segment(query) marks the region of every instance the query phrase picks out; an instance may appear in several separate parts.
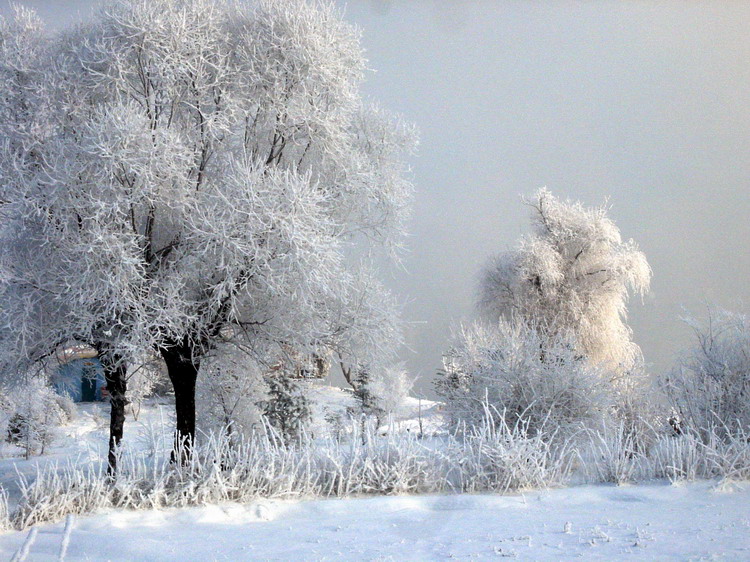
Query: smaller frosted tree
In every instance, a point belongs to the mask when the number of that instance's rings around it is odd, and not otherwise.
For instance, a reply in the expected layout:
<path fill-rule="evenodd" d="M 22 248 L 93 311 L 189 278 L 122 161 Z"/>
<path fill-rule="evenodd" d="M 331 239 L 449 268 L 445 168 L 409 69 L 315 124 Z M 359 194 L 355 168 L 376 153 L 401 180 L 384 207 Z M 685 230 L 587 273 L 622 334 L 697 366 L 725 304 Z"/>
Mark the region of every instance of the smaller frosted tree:
<path fill-rule="evenodd" d="M 587 208 L 580 204 L 558 199 L 543 188 L 528 203 L 533 210 L 534 231 L 522 239 L 517 249 L 492 258 L 481 274 L 478 307 L 483 321 L 465 329 L 454 349 L 446 355 L 443 375 L 438 382 L 438 389 L 446 398 L 452 423 L 476 423 L 485 417 L 487 408 L 510 424 L 521 422 L 534 432 L 582 425 L 611 416 L 625 419 L 632 410 L 630 400 L 641 378 L 632 375 L 641 372 L 641 353 L 626 322 L 626 303 L 631 292 L 644 294 L 650 283 L 651 269 L 633 241 L 623 242 L 619 230 L 608 216 L 606 208 Z"/>
<path fill-rule="evenodd" d="M 379 366 L 371 371 L 363 370 L 358 373 L 355 381 L 355 396 L 359 400 L 363 414 L 375 416 L 378 426 L 389 415 L 397 416 L 402 413 L 407 399 L 415 381 L 401 364 L 390 367 Z"/>
<path fill-rule="evenodd" d="M 24 386 L 16 386 L 6 396 L 5 407 L 6 411 L 2 414 L 5 419 L 6 440 L 15 444 L 23 449 L 27 459 L 34 454 L 44 454 L 46 449 L 54 440 L 57 427 L 66 423 L 69 419 L 65 409 L 67 399 L 57 395 L 47 383 L 43 377 L 29 377 Z"/>
<path fill-rule="evenodd" d="M 130 364 L 125 375 L 127 385 L 125 396 L 126 401 L 136 421 L 139 416 L 142 403 L 147 398 L 162 391 L 167 387 L 169 381 L 163 361 L 153 353 L 142 353 Z"/>
<path fill-rule="evenodd" d="M 523 238 L 517 249 L 495 257 L 485 267 L 481 277 L 479 308 L 484 316 L 492 322 L 501 317 L 507 320 L 514 316 L 537 328 L 553 339 L 559 336 L 573 340 L 578 353 L 594 362 L 602 362 L 628 369 L 640 360 L 640 349 L 632 340 L 632 331 L 626 323 L 628 296 L 633 292 L 643 295 L 650 288 L 651 270 L 644 255 L 632 240 L 623 241 L 619 229 L 608 216 L 606 207 L 587 208 L 580 204 L 558 199 L 545 189 L 541 189 L 529 203 L 533 211 L 534 232 Z"/>
<path fill-rule="evenodd" d="M 247 352 L 228 342 L 217 347 L 201 364 L 201 371 L 197 381 L 196 402 L 198 427 L 205 432 L 215 432 L 226 431 L 231 439 L 248 439 L 262 426 L 263 404 L 268 398 L 269 387 L 265 379 L 263 366 Z"/>
<path fill-rule="evenodd" d="M 399 308 L 394 298 L 375 277 L 369 267 L 363 266 L 350 273 L 351 281 L 342 286 L 338 293 L 338 299 L 330 307 L 336 312 L 331 315 L 331 322 L 328 331 L 331 335 L 326 341 L 326 345 L 337 358 L 346 382 L 356 391 L 362 378 L 381 370 L 394 361 L 397 349 L 403 344 L 403 335 Z"/>

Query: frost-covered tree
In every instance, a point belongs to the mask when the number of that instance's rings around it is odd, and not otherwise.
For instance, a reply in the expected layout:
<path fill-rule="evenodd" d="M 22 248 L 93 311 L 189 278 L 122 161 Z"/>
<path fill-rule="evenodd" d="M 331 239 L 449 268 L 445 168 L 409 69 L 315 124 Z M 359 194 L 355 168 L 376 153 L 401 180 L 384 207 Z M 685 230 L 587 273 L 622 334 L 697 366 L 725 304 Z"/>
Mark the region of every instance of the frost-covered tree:
<path fill-rule="evenodd" d="M 558 199 L 545 189 L 541 189 L 529 203 L 533 211 L 534 232 L 524 237 L 517 249 L 501 254 L 490 261 L 482 272 L 478 307 L 484 317 L 494 323 L 501 317 L 509 320 L 514 317 L 527 322 L 551 337 L 572 338 L 579 353 L 594 362 L 606 362 L 612 367 L 629 368 L 640 360 L 640 349 L 632 340 L 632 331 L 626 323 L 627 301 L 631 291 L 643 295 L 650 286 L 651 270 L 644 255 L 632 240 L 623 241 L 619 230 L 609 217 L 605 207 L 587 208 L 580 204 Z"/>
<path fill-rule="evenodd" d="M 3 324 L 17 326 L 8 346 L 16 356 L 33 357 L 42 343 L 61 333 L 96 346 L 113 365 L 122 366 L 148 349 L 157 351 L 166 363 L 175 392 L 178 436 L 191 441 L 195 431 L 195 388 L 202 357 L 226 337 L 250 348 L 267 345 L 313 350 L 335 338 L 331 331 L 341 311 L 340 298 L 361 276 L 346 257 L 354 246 L 374 243 L 397 244 L 412 192 L 403 160 L 414 148 L 414 129 L 381 109 L 363 102 L 358 91 L 365 67 L 357 29 L 343 21 L 332 3 L 312 0 L 259 0 L 250 6 L 223 0 L 117 0 L 108 4 L 88 23 L 52 39 L 41 55 L 29 54 L 35 73 L 30 90 L 40 97 L 46 120 L 38 141 L 4 150 L 0 170 L 6 180 L 2 256 L 5 275 L 0 306 Z M 42 318 L 53 320 L 40 329 Z"/>
<path fill-rule="evenodd" d="M 127 387 L 125 397 L 135 421 L 140 414 L 141 405 L 145 399 L 169 387 L 169 381 L 165 366 L 160 356 L 150 352 L 134 358 L 128 365 L 126 376 Z"/>
<path fill-rule="evenodd" d="M 723 435 L 739 432 L 750 433 L 750 318 L 743 314 L 716 309 L 709 311 L 708 321 L 702 323 L 692 319 L 688 322 L 693 326 L 697 342 L 693 348 L 684 352 L 678 364 L 662 380 L 664 390 L 678 416 L 675 428 L 697 431 L 706 438 L 714 432 Z"/>
<path fill-rule="evenodd" d="M 363 268 L 355 283 L 344 286 L 330 306 L 336 312 L 330 315 L 331 321 L 328 331 L 329 335 L 324 343 L 329 352 L 338 360 L 338 365 L 346 381 L 356 393 L 363 378 L 368 378 L 370 373 L 380 372 L 394 362 L 398 349 L 403 343 L 403 334 L 398 305 L 382 284 L 368 268 Z"/>
<path fill-rule="evenodd" d="M 641 354 L 626 323 L 626 305 L 630 292 L 643 294 L 648 288 L 652 274 L 644 256 L 632 241 L 625 242 L 604 207 L 589 209 L 580 204 L 560 200 L 543 188 L 528 203 L 533 210 L 534 232 L 523 238 L 516 249 L 493 258 L 481 273 L 478 308 L 483 321 L 464 329 L 453 349 L 444 358 L 444 369 L 437 383 L 439 392 L 445 397 L 453 425 L 463 422 L 477 424 L 487 415 L 502 416 L 509 425 L 522 421 L 532 432 L 579 426 L 610 417 L 629 420 L 634 412 L 633 399 L 643 387 Z"/>

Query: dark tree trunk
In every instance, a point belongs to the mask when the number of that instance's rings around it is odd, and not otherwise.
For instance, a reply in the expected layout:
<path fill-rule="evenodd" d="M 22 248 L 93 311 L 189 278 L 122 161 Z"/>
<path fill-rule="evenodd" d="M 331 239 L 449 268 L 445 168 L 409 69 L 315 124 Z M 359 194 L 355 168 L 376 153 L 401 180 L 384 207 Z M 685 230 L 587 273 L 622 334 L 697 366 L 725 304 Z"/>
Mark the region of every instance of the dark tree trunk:
<path fill-rule="evenodd" d="M 192 352 L 192 348 L 186 343 L 160 349 L 161 354 L 167 366 L 168 374 L 174 390 L 175 398 L 176 423 L 175 446 L 171 457 L 173 462 L 186 460 L 190 456 L 195 436 L 195 391 L 199 362 Z"/>
<path fill-rule="evenodd" d="M 117 470 L 117 450 L 121 443 L 123 435 L 125 418 L 125 408 L 128 402 L 126 398 L 127 382 L 127 369 L 125 365 L 121 363 L 120 364 L 112 365 L 105 364 L 104 372 L 111 405 L 110 418 L 110 428 L 108 462 L 107 474 L 111 477 L 115 477 Z"/>

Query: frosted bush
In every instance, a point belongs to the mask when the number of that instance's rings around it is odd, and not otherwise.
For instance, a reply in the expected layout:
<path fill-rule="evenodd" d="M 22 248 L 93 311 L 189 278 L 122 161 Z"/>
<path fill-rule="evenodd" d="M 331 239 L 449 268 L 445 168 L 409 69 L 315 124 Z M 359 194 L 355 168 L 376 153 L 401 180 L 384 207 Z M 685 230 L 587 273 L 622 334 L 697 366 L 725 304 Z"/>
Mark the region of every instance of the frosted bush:
<path fill-rule="evenodd" d="M 529 435 L 526 423 L 517 423 L 512 426 L 502 416 L 498 416 L 487 406 L 484 421 L 463 433 L 464 439 L 462 445 L 472 456 L 470 463 L 471 469 L 467 471 L 459 471 L 463 480 L 459 489 L 470 492 L 491 491 L 504 493 L 509 491 L 541 488 L 564 483 L 572 465 L 572 451 L 564 441 L 553 444 L 539 433 Z"/>
<path fill-rule="evenodd" d="M 76 419 L 78 413 L 74 401 L 66 394 L 62 395 L 58 394 L 54 394 L 54 400 L 59 409 L 62 414 L 62 422 L 67 423 Z"/>
<path fill-rule="evenodd" d="M 458 343 L 444 358 L 444 370 L 437 384 L 438 391 L 445 398 L 450 424 L 454 427 L 461 423 L 473 425 L 484 421 L 486 404 L 500 413 L 505 423 L 512 426 L 522 421 L 530 434 L 554 431 L 567 435 L 585 426 L 597 425 L 611 410 L 612 389 L 600 370 L 579 356 L 571 345 L 564 339 L 543 337 L 538 330 L 522 322 L 501 320 L 495 326 L 486 326 L 475 324 L 463 330 Z"/>
<path fill-rule="evenodd" d="M 655 439 L 663 433 L 669 432 L 666 413 L 668 411 L 666 399 L 659 385 L 645 371 L 641 364 L 625 371 L 613 380 L 613 409 L 611 418 L 615 425 L 620 425 L 622 430 L 632 441 L 632 446 L 636 451 L 641 452 L 648 450 L 653 444 Z"/>
<path fill-rule="evenodd" d="M 637 449 L 635 435 L 629 431 L 625 424 L 621 422 L 617 425 L 604 426 L 599 432 L 591 432 L 588 446 L 583 450 L 584 470 L 588 472 L 587 479 L 596 482 L 614 483 L 618 485 L 635 481 L 642 472 L 642 465 L 643 461 Z"/>
<path fill-rule="evenodd" d="M 670 482 L 691 481 L 707 474 L 706 452 L 705 445 L 696 436 L 689 434 L 662 437 L 655 443 L 651 452 L 653 471 L 653 476 L 657 478 L 667 478 Z"/>
<path fill-rule="evenodd" d="M 651 475 L 656 478 L 667 478 L 672 481 L 690 481 L 698 479 L 720 479 L 724 481 L 740 480 L 745 481 L 750 479 L 750 434 L 740 430 L 729 433 L 724 427 L 720 430 L 715 427 L 700 431 L 686 429 L 681 435 L 660 436 L 651 450 L 649 456 Z"/>
<path fill-rule="evenodd" d="M 727 480 L 734 480 L 745 481 L 750 480 L 750 433 L 741 429 L 728 433 L 725 427 L 720 430 L 714 429 L 709 433 L 709 437 L 704 445 L 704 456 L 706 468 L 703 476 L 708 478 L 717 477 Z"/>
<path fill-rule="evenodd" d="M 700 432 L 705 441 L 713 431 L 729 436 L 738 432 L 750 432 L 750 319 L 745 315 L 718 310 L 710 311 L 708 323 L 702 324 L 692 321 L 698 344 L 685 353 L 680 362 L 663 380 L 665 390 L 673 407 L 677 411 L 681 425 Z"/>

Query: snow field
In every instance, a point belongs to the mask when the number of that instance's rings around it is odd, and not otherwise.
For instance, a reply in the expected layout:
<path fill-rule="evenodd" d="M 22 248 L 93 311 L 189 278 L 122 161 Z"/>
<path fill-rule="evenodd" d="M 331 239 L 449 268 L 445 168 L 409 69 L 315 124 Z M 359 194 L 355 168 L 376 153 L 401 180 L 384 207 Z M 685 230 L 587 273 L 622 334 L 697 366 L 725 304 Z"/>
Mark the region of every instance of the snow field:
<path fill-rule="evenodd" d="M 132 561 L 201 560 L 413 560 L 513 558 L 523 560 L 560 560 L 578 558 L 589 560 L 692 560 L 703 559 L 750 560 L 750 486 L 717 487 L 705 482 L 685 485 L 587 486 L 507 496 L 487 495 L 458 495 L 383 497 L 305 501 L 283 500 L 260 500 L 245 505 L 227 504 L 191 508 L 138 511 L 113 510 L 76 519 L 67 546 L 67 560 L 128 560 Z M 58 560 L 67 523 L 38 525 L 36 538 L 29 551 L 29 561 Z M 0 558 L 9 559 L 22 548 L 29 530 L 0 535 Z"/>

